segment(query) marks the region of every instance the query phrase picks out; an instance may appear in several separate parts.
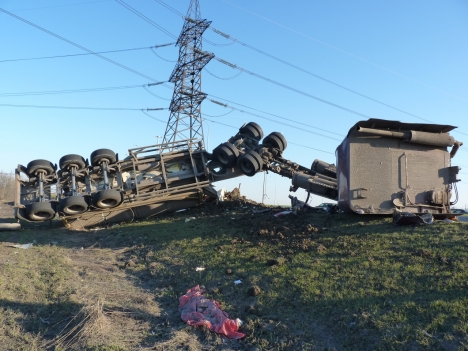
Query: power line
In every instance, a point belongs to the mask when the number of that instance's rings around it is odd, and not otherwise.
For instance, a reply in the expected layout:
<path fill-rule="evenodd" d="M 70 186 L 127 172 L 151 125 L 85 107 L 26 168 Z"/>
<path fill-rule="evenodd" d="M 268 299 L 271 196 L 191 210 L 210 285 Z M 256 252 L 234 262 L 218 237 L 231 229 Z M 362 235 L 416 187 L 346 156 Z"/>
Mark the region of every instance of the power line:
<path fill-rule="evenodd" d="M 147 17 L 139 12 L 135 9 L 123 1 L 121 0 L 115 0 L 116 2 L 124 7 L 128 10 L 132 12 L 136 15 L 161 31 L 172 38 L 176 40 L 177 40 L 177 37 L 170 32 Z"/>
<path fill-rule="evenodd" d="M 233 112 L 235 111 L 233 110 L 230 111 L 224 114 L 218 115 L 214 116 L 216 115 L 211 115 L 204 113 L 203 114 L 204 116 L 208 116 L 214 118 L 224 117 L 225 116 L 232 113 Z"/>
<path fill-rule="evenodd" d="M 313 150 L 322 152 L 334 155 L 334 153 L 327 151 L 325 151 L 320 149 L 314 148 L 307 146 L 303 145 L 288 141 L 288 144 L 290 144 L 306 148 L 311 149 Z"/>
<path fill-rule="evenodd" d="M 297 126 L 274 120 L 274 119 L 263 116 L 234 107 L 228 105 L 212 99 L 207 100 L 213 103 L 236 111 L 254 116 L 263 119 L 276 123 L 306 132 L 324 137 L 330 139 L 340 141 L 342 140 L 338 139 L 325 135 L 308 130 Z"/>
<path fill-rule="evenodd" d="M 76 5 L 80 5 L 93 3 L 106 2 L 111 0 L 100 0 L 98 1 L 93 1 L 77 3 L 68 4 L 52 6 L 42 7 L 33 8 L 23 9 L 15 10 L 18 11 L 26 11 L 30 10 L 43 9 L 52 8 L 69 6 Z"/>
<path fill-rule="evenodd" d="M 161 5 L 167 8 L 167 9 L 171 11 L 177 15 L 183 18 L 184 18 L 184 14 L 178 11 L 169 5 L 163 2 L 164 1 L 157 0 L 153 0 L 155 1 Z"/>
<path fill-rule="evenodd" d="M 425 121 L 430 122 L 429 120 L 423 118 L 378 100 L 337 83 L 330 80 L 314 73 L 306 69 L 300 67 L 276 56 L 268 53 L 231 36 L 211 26 L 208 28 L 217 34 L 225 38 L 268 57 L 304 73 L 326 82 L 340 88 L 357 95 L 392 109 L 397 111 L 411 116 Z M 154 0 L 179 16 L 184 17 L 181 13 L 176 10 L 169 5 L 160 0 Z M 207 70 L 206 71 L 217 78 L 219 78 Z M 209 41 L 206 42 L 210 43 Z"/>
<path fill-rule="evenodd" d="M 274 114 L 257 109 L 238 103 L 216 96 L 212 94 L 208 94 L 208 95 L 221 100 L 247 108 L 265 114 L 278 118 L 292 122 L 301 125 L 316 129 L 325 132 L 339 136 L 343 137 L 343 135 L 338 133 L 333 132 L 331 131 L 307 124 L 300 122 L 284 117 Z"/>
<path fill-rule="evenodd" d="M 274 80 L 263 76 L 248 70 L 240 67 L 220 58 L 214 56 L 214 59 L 220 62 L 233 68 L 249 74 L 263 80 L 308 97 L 329 105 L 343 110 L 350 113 L 366 118 L 372 118 L 364 114 L 342 106 L 331 102 L 300 90 Z M 175 37 L 174 35 L 139 12 L 129 5 L 125 3 L 121 0 L 115 0 L 120 4 L 138 16 L 157 28 L 173 38 Z M 159 0 L 154 0 L 157 2 L 170 9 L 170 6 L 166 4 Z M 176 10 L 172 9 L 175 13 L 184 18 L 186 18 Z"/>
<path fill-rule="evenodd" d="M 287 85 L 266 77 L 243 68 L 217 57 L 214 57 L 215 60 L 228 66 L 242 71 L 263 80 L 281 87 L 318 101 L 340 109 L 353 114 L 366 118 L 372 118 L 369 116 L 364 114 L 342 106 L 331 102 L 300 90 Z"/>
<path fill-rule="evenodd" d="M 175 62 L 178 60 L 172 60 L 166 59 L 161 56 L 152 48 L 151 49 L 151 50 L 155 56 L 156 56 L 162 60 L 168 62 Z"/>
<path fill-rule="evenodd" d="M 38 57 L 28 58 L 10 59 L 4 60 L 0 60 L 0 63 L 9 62 L 25 61 L 36 60 L 50 59 L 61 58 L 75 57 L 80 56 L 94 55 L 94 53 L 82 53 L 78 54 L 59 55 L 51 56 Z M 167 44 L 160 45 L 145 47 L 135 48 L 115 50 L 96 52 L 96 54 L 115 53 L 120 52 L 124 52 L 142 50 L 152 49 L 168 46 L 175 44 L 176 43 L 169 43 Z"/>
<path fill-rule="evenodd" d="M 143 110 L 140 110 L 141 112 L 150 118 L 151 118 L 162 123 L 166 124 L 167 122 L 162 120 L 150 115 Z"/>
<path fill-rule="evenodd" d="M 225 60 L 215 57 L 213 58 L 218 61 L 231 67 L 242 71 L 261 79 L 295 92 L 316 100 L 324 103 L 341 109 L 347 112 L 351 113 L 367 118 L 371 118 L 371 117 L 361 113 L 352 110 L 339 105 L 317 97 L 313 95 L 304 92 L 298 89 L 289 86 L 271 79 L 265 77 L 230 63 Z M 115 0 L 120 4 L 138 16 L 173 38 L 176 37 L 171 33 L 150 19 L 136 10 L 132 7 L 121 0 Z"/>
<path fill-rule="evenodd" d="M 210 29 L 216 33 L 241 45 L 277 61 L 295 69 L 335 86 L 352 93 L 397 111 L 408 115 L 425 121 L 430 122 L 429 120 L 423 118 L 383 102 L 344 86 L 340 84 L 323 77 L 280 58 L 239 40 L 229 35 L 222 32 L 216 28 L 210 27 Z"/>
<path fill-rule="evenodd" d="M 237 69 L 247 73 L 258 78 L 279 86 L 292 91 L 308 97 L 329 105 L 340 109 L 353 114 L 367 118 L 371 118 L 371 117 L 361 113 L 345 107 L 331 102 L 313 95 L 287 85 L 266 77 L 243 68 L 229 62 L 218 57 L 214 57 L 215 60 L 235 69 Z M 468 134 L 455 130 L 453 131 L 464 135 L 468 135 Z M 424 120 L 430 123 L 434 123 L 428 120 Z"/>
<path fill-rule="evenodd" d="M 0 11 L 27 24 L 46 33 L 59 39 L 69 44 L 79 48 L 104 60 L 115 65 L 133 73 L 152 81 L 158 81 L 151 77 L 137 71 L 128 67 L 108 58 L 90 50 L 72 41 L 65 38 L 46 29 L 12 13 L 1 8 L 0 7 Z"/>
<path fill-rule="evenodd" d="M 171 99 L 162 97 L 156 94 L 155 94 L 149 90 L 146 86 L 143 86 L 143 87 L 145 90 L 146 91 L 151 95 L 152 95 L 157 98 L 164 100 L 171 101 Z"/>
<path fill-rule="evenodd" d="M 220 0 L 226 3 L 238 8 L 244 11 L 252 14 L 276 25 L 286 29 L 300 35 L 319 43 L 335 50 L 343 53 L 347 55 L 355 58 L 376 67 L 414 82 L 419 84 L 433 89 L 443 93 L 450 96 L 466 101 L 468 100 L 462 97 L 443 90 L 428 84 L 422 82 L 415 79 L 392 70 L 356 55 L 334 46 L 322 41 L 296 30 L 267 18 L 256 13 L 248 10 L 225 0 Z"/>
<path fill-rule="evenodd" d="M 327 151 L 315 148 L 314 148 L 300 144 L 288 141 L 288 144 L 294 145 L 306 148 L 325 153 L 334 155 L 334 153 Z M 206 121 L 217 124 L 222 125 L 226 127 L 232 128 L 238 130 L 239 128 L 234 126 L 217 121 L 212 120 L 204 117 L 203 120 Z M 168 122 L 163 121 L 152 116 L 141 110 L 144 114 L 151 118 L 165 124 Z"/>
<path fill-rule="evenodd" d="M 7 107 L 30 108 L 54 109 L 79 110 L 88 110 L 111 111 L 144 111 L 167 110 L 167 108 L 148 108 L 144 109 L 134 108 L 100 107 L 85 107 L 63 106 L 56 106 L 34 105 L 25 105 L 5 104 L 0 104 L 0 106 Z"/>
<path fill-rule="evenodd" d="M 151 92 L 147 87 L 147 86 L 155 84 L 146 84 L 142 85 L 121 86 L 115 87 L 91 88 L 84 89 L 48 91 L 25 92 L 13 93 L 6 93 L 0 94 L 0 97 L 34 96 L 53 94 L 82 93 L 85 92 L 110 91 L 115 90 L 137 88 L 142 88 L 150 94 L 160 99 L 169 101 L 170 99 L 165 98 Z M 341 135 L 336 133 L 322 129 L 303 123 L 294 121 L 294 120 L 283 117 L 259 110 L 215 96 L 210 94 L 210 96 L 250 109 L 267 114 L 285 120 L 319 130 L 338 135 Z M 226 115 L 235 110 L 261 118 L 302 130 L 302 128 L 295 127 L 288 124 L 285 124 L 266 117 L 261 116 L 241 109 L 229 106 L 226 104 L 211 100 L 213 102 L 218 105 L 232 109 L 228 113 L 217 116 L 210 116 L 213 117 L 221 117 Z M 35 106 L 33 105 L 7 105 L 12 107 L 19 106 L 17 107 Z M 328 136 L 317 133 L 313 133 L 315 134 L 329 138 Z M 161 85 L 166 82 L 157 82 Z M 331 138 L 335 140 L 340 140 L 335 138 Z"/>
<path fill-rule="evenodd" d="M 241 71 L 238 73 L 230 77 L 224 78 L 218 76 L 209 71 L 206 67 L 204 70 L 209 74 L 214 77 L 221 80 L 231 80 L 237 78 L 241 73 L 242 75 L 242 71 Z"/>
<path fill-rule="evenodd" d="M 61 94 L 76 93 L 91 92 L 108 91 L 115 90 L 130 89 L 137 88 L 146 87 L 146 85 L 132 85 L 130 86 L 122 86 L 112 87 L 94 88 L 82 89 L 68 90 L 46 91 L 27 92 L 9 93 L 0 93 L 0 97 L 8 97 L 29 96 L 48 95 Z"/>
<path fill-rule="evenodd" d="M 245 72 L 274 84 L 301 94 L 346 111 L 352 113 L 368 118 L 370 117 L 360 113 L 322 99 L 288 86 L 257 74 L 232 64 L 222 59 L 215 58 L 220 62 L 238 70 Z M 156 81 L 152 78 L 109 59 L 87 49 L 54 33 L 47 30 L 28 21 L 5 10 L 0 8 L 1 11 L 30 25 L 45 32 L 84 50 L 105 60 L 137 74 L 145 77 L 151 80 Z M 171 33 L 166 30 L 135 10 L 130 6 L 126 4 L 123 1 L 115 0 L 120 4 L 136 14 L 168 35 L 174 37 Z M 460 132 L 458 133 L 465 134 Z"/>

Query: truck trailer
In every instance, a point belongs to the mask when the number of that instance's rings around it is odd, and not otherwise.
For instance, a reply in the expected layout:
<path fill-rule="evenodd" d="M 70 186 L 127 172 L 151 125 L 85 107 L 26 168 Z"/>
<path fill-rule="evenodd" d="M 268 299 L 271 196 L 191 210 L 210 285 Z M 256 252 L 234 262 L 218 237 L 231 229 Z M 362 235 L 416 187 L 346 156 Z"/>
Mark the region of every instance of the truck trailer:
<path fill-rule="evenodd" d="M 127 222 L 198 205 L 208 198 L 215 199 L 218 195 L 212 184 L 216 182 L 245 175 L 250 177 L 260 172 L 272 172 L 291 179 L 290 192 L 299 189 L 337 202 L 340 209 L 348 213 L 390 215 L 397 211 L 431 214 L 444 217 L 450 215 L 450 206 L 456 202 L 459 167 L 452 166 L 451 161 L 462 144 L 448 134 L 456 127 L 445 125 L 406 123 L 377 119 L 356 122 L 336 151 L 336 166 L 317 159 L 308 168 L 283 157 L 288 142 L 281 132 L 273 132 L 263 138 L 263 129 L 253 121 L 243 125 L 236 134 L 209 153 L 204 148 L 203 142 L 194 139 L 130 149 L 124 160 L 110 149 L 95 150 L 88 159 L 76 154 L 62 156 L 57 165 L 45 160 L 33 160 L 26 166 L 18 165 L 15 174 L 16 183 L 15 214 L 18 219 L 37 222 L 60 218 L 69 229 L 83 229 L 123 222 Z"/>

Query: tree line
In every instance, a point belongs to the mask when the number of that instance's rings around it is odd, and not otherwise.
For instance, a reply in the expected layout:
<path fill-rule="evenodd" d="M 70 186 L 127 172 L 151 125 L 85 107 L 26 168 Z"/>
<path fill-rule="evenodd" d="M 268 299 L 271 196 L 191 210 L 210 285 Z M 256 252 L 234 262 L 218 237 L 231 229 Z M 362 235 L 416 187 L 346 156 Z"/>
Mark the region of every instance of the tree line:
<path fill-rule="evenodd" d="M 14 174 L 12 173 L 6 173 L 2 171 L 0 171 L 0 201 L 14 201 L 15 181 Z"/>

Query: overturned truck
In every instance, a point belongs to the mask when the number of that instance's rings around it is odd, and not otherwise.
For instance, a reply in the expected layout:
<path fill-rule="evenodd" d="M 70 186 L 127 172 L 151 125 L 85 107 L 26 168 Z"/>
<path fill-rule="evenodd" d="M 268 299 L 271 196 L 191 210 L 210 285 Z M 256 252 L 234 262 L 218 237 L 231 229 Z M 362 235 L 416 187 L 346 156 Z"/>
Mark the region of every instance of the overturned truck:
<path fill-rule="evenodd" d="M 447 125 L 405 123 L 375 119 L 355 123 L 336 151 L 337 166 L 316 159 L 309 168 L 282 157 L 288 142 L 280 132 L 272 132 L 263 139 L 263 130 L 258 124 L 251 122 L 241 127 L 238 133 L 208 153 L 200 141 L 190 140 L 129 149 L 129 156 L 121 160 L 111 149 L 100 149 L 93 152 L 88 160 L 76 154 L 62 156 L 58 165 L 46 160 L 33 160 L 26 166 L 18 165 L 16 172 L 16 195 L 15 202 L 16 218 L 28 221 L 45 221 L 60 217 L 69 229 L 82 229 L 139 219 L 198 205 L 207 198 L 216 198 L 217 194 L 211 183 L 244 175 L 251 176 L 263 171 L 269 171 L 291 179 L 291 192 L 301 188 L 311 193 L 337 201 L 340 209 L 360 214 L 391 214 L 396 210 L 417 213 L 430 213 L 441 216 L 449 214 L 453 192 L 457 198 L 456 184 L 459 168 L 450 164 L 461 144 L 447 133 L 455 128 Z"/>

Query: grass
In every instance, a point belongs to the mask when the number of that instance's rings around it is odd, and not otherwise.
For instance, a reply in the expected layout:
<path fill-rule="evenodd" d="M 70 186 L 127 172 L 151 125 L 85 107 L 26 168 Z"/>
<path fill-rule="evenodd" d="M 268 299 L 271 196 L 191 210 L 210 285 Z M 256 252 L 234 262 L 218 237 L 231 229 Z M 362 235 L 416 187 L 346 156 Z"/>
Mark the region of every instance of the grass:
<path fill-rule="evenodd" d="M 37 241 L 30 250 L 22 250 L 4 246 L 0 250 L 0 345 L 9 350 L 174 350 L 468 350 L 468 224 L 435 222 L 430 226 L 395 227 L 388 218 L 337 214 L 332 216 L 304 213 L 275 218 L 271 213 L 252 214 L 251 207 L 225 202 L 221 207 L 206 207 L 168 216 L 93 232 L 70 232 L 63 229 L 43 227 L 28 228 L 19 233 L 0 233 L 0 241 L 18 243 Z M 207 297 L 217 300 L 232 319 L 239 318 L 245 323 L 240 330 L 248 335 L 240 341 L 226 340 L 202 328 L 187 327 L 180 319 L 177 299 L 195 285 L 203 286 Z M 191 216 L 197 219 L 186 222 Z"/>

